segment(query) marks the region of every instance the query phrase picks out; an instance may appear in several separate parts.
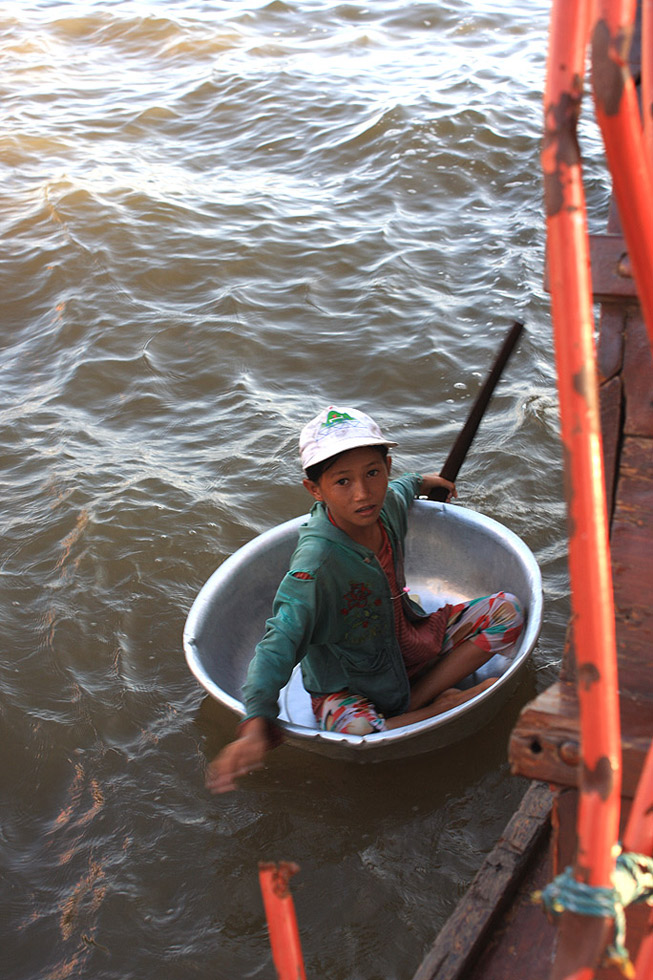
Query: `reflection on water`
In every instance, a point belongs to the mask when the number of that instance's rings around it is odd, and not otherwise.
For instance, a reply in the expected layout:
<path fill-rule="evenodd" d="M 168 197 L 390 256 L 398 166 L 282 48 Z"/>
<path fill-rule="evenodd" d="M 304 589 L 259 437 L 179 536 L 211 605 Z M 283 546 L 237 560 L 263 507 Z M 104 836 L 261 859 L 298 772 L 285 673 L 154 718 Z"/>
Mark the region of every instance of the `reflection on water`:
<path fill-rule="evenodd" d="M 520 706 L 556 674 L 567 614 L 564 515 L 551 332 L 542 284 L 543 245 L 538 154 L 548 3 L 513 11 L 493 2 L 339 4 L 330 0 L 69 4 L 40 0 L 4 8 L 0 71 L 5 122 L 0 140 L 3 314 L 0 383 L 0 452 L 4 493 L 2 710 L 4 974 L 13 978 L 120 977 L 189 976 L 273 976 L 255 869 L 259 860 L 296 860 L 303 870 L 293 884 L 309 976 L 408 978 L 500 832 L 524 787 L 509 776 L 504 746 Z M 481 738 L 400 764 L 348 767 L 282 746 L 237 794 L 215 801 L 202 788 L 202 764 L 233 732 L 233 719 L 206 699 L 187 669 L 180 649 L 184 618 L 201 584 L 223 559 L 256 533 L 307 509 L 294 449 L 299 426 L 327 401 L 351 401 L 371 412 L 401 442 L 394 461 L 398 469 L 440 466 L 510 322 L 517 317 L 528 325 L 459 479 L 461 502 L 506 523 L 529 544 L 541 564 L 546 590 L 545 625 L 523 688 Z M 588 184 L 592 216 L 603 214 L 607 192 L 590 126 Z"/>

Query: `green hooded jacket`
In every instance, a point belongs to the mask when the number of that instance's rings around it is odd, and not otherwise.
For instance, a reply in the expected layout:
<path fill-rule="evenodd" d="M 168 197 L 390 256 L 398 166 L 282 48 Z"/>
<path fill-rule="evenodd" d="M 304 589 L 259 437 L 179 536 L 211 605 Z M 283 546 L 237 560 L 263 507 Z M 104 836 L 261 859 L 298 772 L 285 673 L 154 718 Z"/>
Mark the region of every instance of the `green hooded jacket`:
<path fill-rule="evenodd" d="M 300 528 L 298 544 L 275 597 L 272 617 L 267 621 L 265 635 L 257 646 L 243 688 L 247 719 L 260 716 L 274 722 L 278 714 L 278 697 L 297 663 L 301 663 L 304 686 L 310 694 L 326 694 L 345 689 L 370 699 L 381 713 L 389 717 L 408 710 L 410 685 L 396 636 L 389 582 L 373 551 L 353 541 L 348 535 L 330 522 L 323 503 L 314 504 L 308 522 Z M 403 552 L 409 506 L 422 485 L 419 474 L 407 474 L 389 483 L 381 517 L 392 544 L 398 587 L 405 588 Z M 403 600 L 408 617 L 415 620 L 427 614 L 405 594 Z"/>

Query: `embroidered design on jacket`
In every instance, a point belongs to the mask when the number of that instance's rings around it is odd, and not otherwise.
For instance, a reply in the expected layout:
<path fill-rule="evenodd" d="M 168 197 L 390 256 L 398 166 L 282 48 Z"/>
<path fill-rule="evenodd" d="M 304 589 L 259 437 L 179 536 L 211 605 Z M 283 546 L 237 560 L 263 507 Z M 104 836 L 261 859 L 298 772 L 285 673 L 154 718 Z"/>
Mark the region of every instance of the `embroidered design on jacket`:
<path fill-rule="evenodd" d="M 358 583 L 350 582 L 350 591 L 343 596 L 345 604 L 341 611 L 342 615 L 347 615 L 353 608 L 364 608 L 367 604 L 369 595 L 371 594 L 371 590 L 364 582 Z"/>
<path fill-rule="evenodd" d="M 371 600 L 372 590 L 364 581 L 358 583 L 350 581 L 350 590 L 343 595 L 343 605 L 340 611 L 343 617 L 347 617 L 347 627 L 344 638 L 347 643 L 360 643 L 364 637 L 377 635 L 380 631 L 381 618 L 374 608 L 381 605 L 381 598 Z"/>

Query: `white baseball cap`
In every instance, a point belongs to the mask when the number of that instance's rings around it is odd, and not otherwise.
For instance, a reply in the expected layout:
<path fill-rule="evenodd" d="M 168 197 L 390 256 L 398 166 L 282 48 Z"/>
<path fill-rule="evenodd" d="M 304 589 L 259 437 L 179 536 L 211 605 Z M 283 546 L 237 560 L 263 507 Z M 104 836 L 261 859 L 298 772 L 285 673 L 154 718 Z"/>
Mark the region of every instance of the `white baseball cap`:
<path fill-rule="evenodd" d="M 377 424 L 370 416 L 353 408 L 328 406 L 302 428 L 299 441 L 300 460 L 304 470 L 333 456 L 351 449 L 366 446 L 376 446 L 395 447 L 397 443 L 386 438 Z"/>

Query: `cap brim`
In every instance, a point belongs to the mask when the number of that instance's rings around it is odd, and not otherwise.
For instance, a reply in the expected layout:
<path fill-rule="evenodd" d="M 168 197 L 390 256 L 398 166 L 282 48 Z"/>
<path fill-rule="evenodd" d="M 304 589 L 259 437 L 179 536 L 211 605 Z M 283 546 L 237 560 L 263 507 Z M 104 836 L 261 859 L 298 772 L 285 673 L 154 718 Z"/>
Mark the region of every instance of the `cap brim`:
<path fill-rule="evenodd" d="M 398 443 L 390 440 L 371 440 L 368 438 L 354 438 L 340 440 L 337 451 L 333 453 L 333 447 L 329 450 L 327 449 L 323 452 L 318 452 L 307 462 L 302 462 L 303 469 L 305 470 L 332 457 L 337 456 L 344 452 L 357 448 L 381 446 L 389 448 L 397 447 Z"/>

